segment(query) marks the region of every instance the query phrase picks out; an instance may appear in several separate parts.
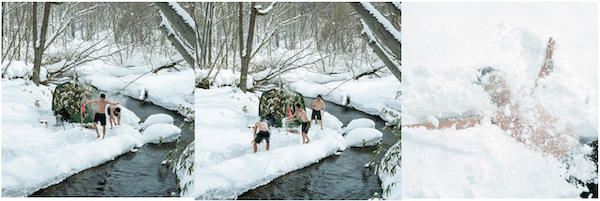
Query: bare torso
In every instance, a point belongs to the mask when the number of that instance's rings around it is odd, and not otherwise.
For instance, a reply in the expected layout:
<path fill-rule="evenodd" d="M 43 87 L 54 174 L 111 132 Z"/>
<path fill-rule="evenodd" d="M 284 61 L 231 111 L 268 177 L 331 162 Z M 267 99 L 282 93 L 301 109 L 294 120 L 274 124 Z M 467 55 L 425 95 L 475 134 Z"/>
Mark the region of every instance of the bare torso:
<path fill-rule="evenodd" d="M 106 105 L 110 103 L 110 102 L 105 99 L 99 99 L 95 101 L 93 101 L 97 103 L 97 113 L 103 114 L 105 113 Z"/>
<path fill-rule="evenodd" d="M 309 118 L 307 116 L 305 111 L 301 109 L 297 111 L 297 114 L 301 116 L 300 117 L 302 120 L 302 122 L 308 122 L 309 120 Z"/>
<path fill-rule="evenodd" d="M 312 103 L 312 109 L 315 110 L 321 110 L 323 108 L 324 104 L 325 103 L 321 100 L 314 100 Z"/>
<path fill-rule="evenodd" d="M 258 131 L 268 131 L 268 124 L 265 122 L 257 122 L 255 125 L 255 129 L 256 127 Z"/>

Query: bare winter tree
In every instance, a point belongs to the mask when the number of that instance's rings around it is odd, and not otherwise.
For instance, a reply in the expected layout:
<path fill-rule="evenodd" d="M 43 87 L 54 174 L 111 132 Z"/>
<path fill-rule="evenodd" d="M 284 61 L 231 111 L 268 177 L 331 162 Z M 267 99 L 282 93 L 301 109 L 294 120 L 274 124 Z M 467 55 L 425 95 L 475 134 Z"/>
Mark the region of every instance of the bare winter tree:
<path fill-rule="evenodd" d="M 401 76 L 400 65 L 396 65 L 394 61 L 401 61 L 401 43 L 400 32 L 394 28 L 395 27 L 368 2 L 353 2 L 348 4 L 360 15 L 363 23 L 363 30 L 362 35 L 369 45 L 392 73 L 401 82 Z M 393 9 L 396 9 L 395 13 L 400 13 L 400 6 L 389 6 Z M 384 44 L 390 51 L 388 51 L 380 44 Z M 382 39 L 381 43 L 377 43 L 377 39 Z M 371 34 L 371 31 L 376 34 L 375 35 Z"/>
<path fill-rule="evenodd" d="M 38 3 L 34 3 L 32 12 L 33 16 L 33 30 L 35 59 L 34 60 L 33 76 L 32 79 L 36 86 L 39 86 L 40 82 L 40 68 L 42 60 L 46 38 L 46 34 L 48 26 L 48 22 L 50 14 L 51 8 L 52 3 L 46 2 L 44 5 L 44 12 L 42 24 L 40 33 L 37 32 L 37 17 L 36 12 Z M 37 38 L 39 33 L 39 39 Z"/>

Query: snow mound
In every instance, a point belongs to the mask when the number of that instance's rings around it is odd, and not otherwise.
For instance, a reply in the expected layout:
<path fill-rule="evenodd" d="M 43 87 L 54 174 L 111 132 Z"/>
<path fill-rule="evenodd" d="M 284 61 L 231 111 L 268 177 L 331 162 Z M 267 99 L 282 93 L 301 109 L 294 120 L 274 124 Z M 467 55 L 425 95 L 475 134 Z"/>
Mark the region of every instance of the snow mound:
<path fill-rule="evenodd" d="M 150 126 L 154 124 L 160 123 L 169 124 L 173 124 L 174 120 L 170 115 L 161 113 L 162 114 L 154 114 L 148 117 L 140 127 L 140 128 L 138 129 L 143 130 Z"/>
<path fill-rule="evenodd" d="M 151 143 L 158 144 L 162 137 L 162 142 L 165 143 L 173 142 L 179 138 L 181 132 L 180 128 L 171 124 L 161 123 L 156 123 L 146 128 L 143 132 L 143 138 L 146 143 Z"/>
<path fill-rule="evenodd" d="M 347 133 L 357 128 L 375 128 L 375 123 L 373 120 L 365 118 L 358 118 L 360 119 L 355 119 L 350 122 L 343 130 L 344 130 L 344 133 Z"/>
<path fill-rule="evenodd" d="M 346 136 L 346 142 L 348 146 L 353 147 L 362 147 L 363 145 L 363 141 L 367 141 L 366 142 L 365 146 L 372 146 L 376 145 L 380 142 L 381 142 L 383 135 L 383 133 L 375 129 L 371 128 L 358 128 L 351 130 Z"/>

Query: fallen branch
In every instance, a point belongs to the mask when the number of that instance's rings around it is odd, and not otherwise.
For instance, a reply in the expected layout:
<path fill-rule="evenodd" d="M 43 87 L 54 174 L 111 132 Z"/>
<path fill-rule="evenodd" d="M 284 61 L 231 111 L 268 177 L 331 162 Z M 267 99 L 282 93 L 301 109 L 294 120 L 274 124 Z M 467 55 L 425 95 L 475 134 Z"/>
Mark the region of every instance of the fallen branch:
<path fill-rule="evenodd" d="M 351 80 L 357 80 L 362 77 L 368 75 L 372 75 L 372 74 L 376 75 L 375 73 L 379 70 L 386 67 L 387 66 L 383 66 L 378 68 L 377 68 L 370 71 L 364 72 L 356 76 L 346 80 L 334 88 L 329 92 L 324 96 L 326 96 L 330 94 L 332 92 L 338 88 L 342 85 Z"/>
<path fill-rule="evenodd" d="M 182 58 L 181 60 L 175 61 L 171 63 L 164 65 L 156 69 L 151 70 L 139 76 L 135 79 L 130 82 L 122 88 L 115 92 L 114 93 L 114 94 L 118 93 L 127 87 L 131 84 L 133 83 L 143 76 L 149 73 L 155 73 L 162 69 L 171 68 L 171 67 L 174 68 L 174 65 L 184 60 Z M 178 68 L 177 70 L 179 71 Z"/>

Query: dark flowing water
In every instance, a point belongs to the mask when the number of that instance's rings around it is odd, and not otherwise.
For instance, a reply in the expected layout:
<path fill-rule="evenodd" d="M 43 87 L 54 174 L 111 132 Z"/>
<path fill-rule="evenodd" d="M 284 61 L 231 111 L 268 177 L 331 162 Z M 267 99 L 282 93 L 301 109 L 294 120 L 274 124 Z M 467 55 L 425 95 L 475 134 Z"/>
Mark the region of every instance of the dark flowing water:
<path fill-rule="evenodd" d="M 152 144 L 147 144 L 142 147 L 136 152 L 128 152 L 112 160 L 95 167 L 85 170 L 69 177 L 59 183 L 36 192 L 30 196 L 34 197 L 39 196 L 173 196 L 179 196 L 179 191 L 177 184 L 177 176 L 166 166 L 160 163 L 166 159 L 166 152 L 175 147 L 175 142 L 163 144 L 160 146 Z M 179 126 L 184 121 L 184 117 L 173 111 L 168 110 L 150 103 L 137 100 L 121 95 L 107 95 L 107 100 L 114 102 L 120 101 L 122 105 L 135 113 L 140 119 L 144 120 L 152 114 L 163 113 L 170 115 L 174 118 L 174 125 Z M 188 128 L 184 128 L 181 133 L 183 147 L 187 146 L 193 139 L 192 130 Z M 107 128 L 111 127 L 107 124 Z"/>
<path fill-rule="evenodd" d="M 302 169 L 291 172 L 276 179 L 265 185 L 246 192 L 239 196 L 238 199 L 315 199 L 320 200 L 343 199 L 358 199 L 363 200 L 371 198 L 375 192 L 382 194 L 382 189 L 378 176 L 373 174 L 375 169 L 364 168 L 364 165 L 372 159 L 368 154 L 373 152 L 377 148 L 373 147 L 365 148 L 348 148 L 344 151 L 339 156 L 333 155 L 323 159 L 318 163 L 309 166 Z M 392 137 L 393 134 L 382 130 L 385 122 L 379 116 L 374 116 L 349 108 L 337 105 L 326 101 L 326 111 L 335 116 L 346 126 L 351 120 L 359 118 L 367 118 L 373 120 L 376 124 L 376 128 L 384 133 L 383 141 L 385 142 L 384 148 L 388 148 L 398 140 Z M 305 98 L 306 105 L 310 105 L 314 99 L 309 98 Z"/>

